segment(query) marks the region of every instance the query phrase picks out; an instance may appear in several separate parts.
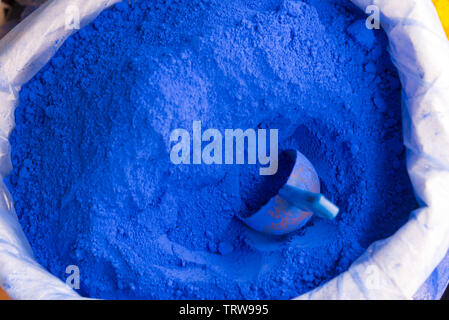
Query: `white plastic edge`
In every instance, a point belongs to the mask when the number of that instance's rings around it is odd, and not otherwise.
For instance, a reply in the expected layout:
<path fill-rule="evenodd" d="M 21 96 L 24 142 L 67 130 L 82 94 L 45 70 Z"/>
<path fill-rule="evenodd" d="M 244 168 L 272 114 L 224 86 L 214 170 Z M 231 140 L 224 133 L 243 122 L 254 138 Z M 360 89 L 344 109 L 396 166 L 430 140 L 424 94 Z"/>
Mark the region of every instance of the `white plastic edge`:
<path fill-rule="evenodd" d="M 347 271 L 320 287 L 299 297 L 299 299 L 411 299 L 446 254 L 449 247 L 449 45 L 435 8 L 430 0 L 352 0 L 364 11 L 370 5 L 376 5 L 382 13 L 380 20 L 389 38 L 391 57 L 399 71 L 403 89 L 403 115 L 404 139 L 407 150 L 407 167 L 417 197 L 422 207 L 412 213 L 409 221 L 390 238 L 373 243 L 363 255 Z"/>
<path fill-rule="evenodd" d="M 376 5 L 382 10 L 381 22 L 389 37 L 392 58 L 398 68 L 403 86 L 404 132 L 405 141 L 408 151 L 408 169 L 417 196 L 422 204 L 422 208 L 413 212 L 410 221 L 390 238 L 375 243 L 344 273 L 320 287 L 298 298 L 301 299 L 410 299 L 445 255 L 449 247 L 449 79 L 449 46 L 435 10 L 430 0 L 353 0 L 363 11 L 369 5 Z M 48 0 L 48 2 L 10 32 L 0 43 L 0 173 L 3 177 L 11 171 L 9 136 L 14 124 L 13 113 L 21 86 L 33 76 L 51 57 L 72 31 L 65 29 L 65 9 L 80 3 L 75 0 Z M 34 261 L 31 249 L 17 220 L 12 204 L 12 200 L 4 184 L 0 182 L 0 284 L 13 299 L 81 299 L 77 293 Z M 82 25 L 96 17 L 101 11 L 119 0 L 85 0 L 79 8 Z"/>
<path fill-rule="evenodd" d="M 50 59 L 70 34 L 77 30 L 65 28 L 72 25 L 73 19 L 66 22 L 66 10 L 79 9 L 80 27 L 94 19 L 101 11 L 120 0 L 86 0 L 81 2 L 77 0 L 49 0 L 7 34 L 0 42 L 0 180 L 11 171 L 10 149 L 8 138 L 14 126 L 14 111 L 21 86 L 35 75 L 40 68 Z M 48 272 L 34 260 L 31 248 L 18 222 L 13 206 L 13 201 L 4 183 L 0 181 L 0 284 L 12 299 L 80 299 L 79 295 L 63 282 Z M 68 16 L 76 18 L 76 14 Z"/>

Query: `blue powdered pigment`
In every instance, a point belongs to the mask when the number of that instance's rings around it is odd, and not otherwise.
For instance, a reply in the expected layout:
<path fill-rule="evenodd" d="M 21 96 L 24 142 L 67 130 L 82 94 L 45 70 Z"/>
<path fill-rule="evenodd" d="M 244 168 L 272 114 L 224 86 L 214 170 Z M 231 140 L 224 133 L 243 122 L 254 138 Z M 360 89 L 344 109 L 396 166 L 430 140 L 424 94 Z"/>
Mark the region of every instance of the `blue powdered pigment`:
<path fill-rule="evenodd" d="M 69 39 L 51 61 L 23 88 L 16 114 L 17 125 L 11 139 L 14 169 L 8 181 L 20 221 L 40 263 L 61 279 L 65 279 L 67 265 L 78 265 L 81 273 L 81 294 L 98 298 L 204 298 L 287 299 L 304 293 L 343 272 L 374 241 L 392 235 L 405 221 L 416 204 L 406 171 L 401 133 L 400 82 L 386 51 L 386 38 L 382 31 L 365 29 L 363 13 L 345 0 L 264 0 L 154 0 L 119 4 L 103 13 L 91 24 Z M 256 165 L 175 165 L 170 162 L 170 133 L 178 127 L 192 131 L 192 121 L 201 120 L 203 129 L 254 128 L 279 129 L 279 150 L 298 149 L 311 160 L 320 176 L 323 193 L 342 208 L 336 221 L 313 218 L 307 227 L 290 235 L 274 238 L 252 232 L 235 217 L 254 211 L 274 194 L 288 175 L 287 163 L 275 177 L 260 177 Z"/>

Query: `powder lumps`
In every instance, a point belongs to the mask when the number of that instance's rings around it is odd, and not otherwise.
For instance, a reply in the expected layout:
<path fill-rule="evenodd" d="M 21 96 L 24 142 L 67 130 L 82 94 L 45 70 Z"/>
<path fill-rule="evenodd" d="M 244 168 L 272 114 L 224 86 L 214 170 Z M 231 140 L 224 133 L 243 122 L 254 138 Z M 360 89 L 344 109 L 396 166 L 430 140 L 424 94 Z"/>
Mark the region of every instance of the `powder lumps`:
<path fill-rule="evenodd" d="M 364 15 L 347 1 L 317 0 L 209 0 L 168 0 L 122 2 L 102 13 L 94 22 L 69 39 L 50 62 L 22 89 L 16 115 L 17 125 L 11 139 L 14 169 L 8 181 L 20 221 L 40 263 L 63 280 L 67 265 L 77 265 L 81 273 L 81 294 L 97 298 L 204 298 L 287 299 L 304 293 L 343 272 L 373 241 L 389 236 L 403 224 L 416 205 L 406 172 L 401 134 L 400 83 L 386 51 L 386 38 L 381 30 L 369 30 L 364 27 Z M 252 232 L 236 218 L 236 214 L 245 214 L 264 202 L 286 178 L 282 170 L 267 182 L 253 165 L 174 165 L 169 161 L 170 132 L 178 127 L 190 130 L 195 120 L 201 120 L 204 128 L 256 128 L 279 129 L 279 150 L 298 149 L 311 160 L 320 176 L 323 193 L 340 206 L 341 212 L 335 222 L 314 218 L 306 228 L 284 237 L 273 238 Z"/>

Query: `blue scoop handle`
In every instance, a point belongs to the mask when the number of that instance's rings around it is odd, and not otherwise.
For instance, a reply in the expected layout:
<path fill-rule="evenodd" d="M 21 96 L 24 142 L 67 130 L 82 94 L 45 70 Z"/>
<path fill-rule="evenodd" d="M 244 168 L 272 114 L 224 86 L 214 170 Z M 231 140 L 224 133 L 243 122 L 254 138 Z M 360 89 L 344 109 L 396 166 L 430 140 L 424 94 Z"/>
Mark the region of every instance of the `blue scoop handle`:
<path fill-rule="evenodd" d="M 313 212 L 315 214 L 323 218 L 333 219 L 337 216 L 339 212 L 339 208 L 333 203 L 329 200 L 323 195 L 319 193 L 315 193 L 299 189 L 300 188 L 285 184 L 279 192 L 280 196 L 285 199 L 289 202 L 294 206 L 300 209 Z"/>

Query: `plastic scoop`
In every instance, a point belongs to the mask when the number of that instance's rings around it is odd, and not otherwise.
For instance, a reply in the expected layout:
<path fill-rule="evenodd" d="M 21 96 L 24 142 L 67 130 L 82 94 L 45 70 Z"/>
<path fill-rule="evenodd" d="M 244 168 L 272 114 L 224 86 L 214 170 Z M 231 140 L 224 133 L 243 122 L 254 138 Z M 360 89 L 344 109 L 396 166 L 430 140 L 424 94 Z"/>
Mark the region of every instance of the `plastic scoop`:
<path fill-rule="evenodd" d="M 283 235 L 297 230 L 304 226 L 313 214 L 325 218 L 332 219 L 336 217 L 340 209 L 320 193 L 320 185 L 318 176 L 313 166 L 307 158 L 299 152 L 295 150 L 290 150 L 285 153 L 294 160 L 294 165 L 286 184 L 280 189 L 279 193 L 268 201 L 269 202 L 251 216 L 240 219 L 251 228 L 257 231 L 277 235 Z"/>
<path fill-rule="evenodd" d="M 337 215 L 340 209 L 323 195 L 319 193 L 314 193 L 302 190 L 297 188 L 293 186 L 286 185 L 281 188 L 279 195 L 290 203 L 298 208 L 311 211 L 315 214 L 323 218 L 334 219 Z"/>

